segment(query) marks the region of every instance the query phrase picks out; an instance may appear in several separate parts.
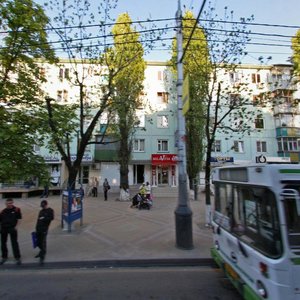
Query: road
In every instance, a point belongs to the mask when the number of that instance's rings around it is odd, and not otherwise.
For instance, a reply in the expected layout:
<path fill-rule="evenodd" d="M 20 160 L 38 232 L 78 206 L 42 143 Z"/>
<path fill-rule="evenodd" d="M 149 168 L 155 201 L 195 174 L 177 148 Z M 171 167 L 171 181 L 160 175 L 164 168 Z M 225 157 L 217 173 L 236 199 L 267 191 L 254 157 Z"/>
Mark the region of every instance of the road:
<path fill-rule="evenodd" d="M 40 269 L 24 270 L 20 269 L 4 270 L 0 270 L 0 299 L 3 300 L 79 300 L 100 300 L 104 299 L 117 300 L 129 299 L 132 300 L 142 299 L 177 300 L 191 300 L 195 299 L 200 300 L 241 300 L 242 298 L 223 275 L 220 270 L 210 267 L 200 267 L 159 267 L 137 268 L 110 268 L 88 269 Z"/>

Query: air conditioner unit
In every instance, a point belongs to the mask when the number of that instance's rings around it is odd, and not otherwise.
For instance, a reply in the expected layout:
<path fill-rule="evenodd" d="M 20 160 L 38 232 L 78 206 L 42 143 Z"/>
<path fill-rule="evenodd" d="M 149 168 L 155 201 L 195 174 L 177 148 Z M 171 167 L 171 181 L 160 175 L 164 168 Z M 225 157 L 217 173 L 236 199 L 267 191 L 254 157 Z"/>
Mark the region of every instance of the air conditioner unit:
<path fill-rule="evenodd" d="M 92 169 L 95 170 L 100 170 L 101 168 L 101 164 L 99 163 L 95 163 L 92 165 Z"/>

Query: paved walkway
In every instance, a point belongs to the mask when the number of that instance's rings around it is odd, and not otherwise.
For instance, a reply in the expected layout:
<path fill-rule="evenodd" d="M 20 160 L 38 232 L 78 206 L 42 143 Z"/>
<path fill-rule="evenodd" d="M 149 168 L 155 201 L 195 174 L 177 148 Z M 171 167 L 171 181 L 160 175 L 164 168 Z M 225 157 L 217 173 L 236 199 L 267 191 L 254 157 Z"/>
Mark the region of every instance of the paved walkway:
<path fill-rule="evenodd" d="M 84 199 L 83 223 L 80 227 L 80 220 L 76 220 L 73 224 L 71 233 L 61 228 L 61 196 L 52 196 L 48 197 L 49 204 L 55 211 L 55 219 L 51 224 L 48 236 L 48 251 L 45 263 L 102 261 L 110 260 L 185 259 L 203 259 L 210 258 L 210 249 L 212 245 L 212 234 L 211 229 L 205 227 L 204 218 L 204 195 L 202 194 L 199 201 L 190 201 L 192 212 L 193 240 L 194 248 L 190 250 L 183 250 L 176 247 L 175 216 L 174 212 L 177 205 L 177 199 L 164 197 L 156 198 L 152 209 L 148 211 L 130 208 L 130 202 L 124 202 L 116 201 L 118 194 L 110 192 L 108 201 L 103 201 L 102 194 L 96 198 L 89 197 Z M 19 229 L 19 241 L 23 265 L 38 262 L 34 257 L 38 250 L 32 248 L 31 238 L 30 234 L 34 229 L 41 199 L 37 196 L 32 198 L 20 199 L 15 198 L 15 205 L 21 208 L 23 216 Z M 10 244 L 8 243 L 10 259 L 5 265 L 14 264 Z M 5 200 L 0 198 L 0 208 L 5 208 Z"/>

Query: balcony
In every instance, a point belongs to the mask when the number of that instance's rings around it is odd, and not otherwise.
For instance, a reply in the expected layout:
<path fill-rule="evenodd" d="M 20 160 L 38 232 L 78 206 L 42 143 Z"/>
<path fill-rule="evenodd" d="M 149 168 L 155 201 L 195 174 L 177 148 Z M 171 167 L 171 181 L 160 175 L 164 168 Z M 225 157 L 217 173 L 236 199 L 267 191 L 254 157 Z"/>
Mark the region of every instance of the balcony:
<path fill-rule="evenodd" d="M 300 128 L 295 127 L 293 128 L 289 127 L 285 128 L 286 127 L 282 127 L 280 128 L 276 128 L 276 137 L 291 137 L 300 138 Z"/>
<path fill-rule="evenodd" d="M 299 105 L 295 105 L 295 106 L 288 103 L 283 103 L 285 104 L 281 104 L 274 107 L 274 115 L 281 114 L 291 114 L 298 115 L 300 114 L 300 110 Z"/>

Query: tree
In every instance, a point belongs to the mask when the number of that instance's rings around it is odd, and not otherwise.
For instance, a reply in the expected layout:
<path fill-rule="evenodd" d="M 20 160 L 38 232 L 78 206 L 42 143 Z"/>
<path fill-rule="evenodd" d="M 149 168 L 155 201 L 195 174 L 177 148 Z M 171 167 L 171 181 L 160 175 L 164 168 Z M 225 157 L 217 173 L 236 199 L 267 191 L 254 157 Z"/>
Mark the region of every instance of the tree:
<path fill-rule="evenodd" d="M 190 186 L 194 191 L 196 200 L 198 188 L 197 182 L 199 181 L 199 173 L 201 169 L 204 155 L 205 118 L 204 118 L 206 109 L 205 92 L 209 81 L 210 69 L 208 48 L 205 33 L 203 29 L 197 25 L 194 31 L 192 39 L 189 41 L 192 31 L 196 21 L 192 12 L 188 11 L 184 14 L 183 23 L 183 49 L 186 49 L 184 60 L 184 76 L 189 78 L 189 97 L 190 107 L 185 116 L 186 124 L 186 140 L 187 162 L 187 171 L 189 178 Z M 176 52 L 177 44 L 175 40 L 172 46 L 173 50 L 171 62 L 173 70 L 176 72 L 177 53 Z M 188 49 L 186 48 L 188 43 L 189 43 Z"/>
<path fill-rule="evenodd" d="M 292 61 L 294 66 L 294 70 L 295 74 L 299 75 L 300 73 L 300 30 L 298 30 L 296 34 L 292 39 L 292 51 L 293 49 Z"/>
<path fill-rule="evenodd" d="M 41 145 L 41 140 L 39 139 L 40 119 L 34 112 L 40 103 L 40 85 L 45 79 L 41 76 L 36 59 L 45 59 L 52 63 L 55 59 L 53 51 L 47 42 L 47 34 L 45 29 L 48 22 L 48 19 L 41 6 L 35 4 L 30 0 L 2 0 L 0 8 L 0 29 L 2 32 L 0 54 L 0 141 L 1 148 L 0 159 L 0 182 L 19 180 L 32 176 L 43 177 L 47 175 L 45 165 L 41 157 L 34 152 L 33 145 Z"/>
<path fill-rule="evenodd" d="M 128 146 L 129 132 L 133 125 L 129 123 L 133 106 L 137 98 L 137 91 L 141 88 L 140 81 L 143 77 L 139 74 L 143 69 L 143 62 L 141 58 L 142 48 L 134 43 L 138 40 L 138 36 L 134 32 L 117 36 L 118 29 L 115 25 L 114 41 L 124 41 L 132 39 L 132 43 L 125 52 L 128 57 L 121 55 L 122 42 L 115 43 L 115 48 L 109 48 L 108 37 L 108 26 L 106 22 L 109 18 L 109 11 L 115 7 L 117 0 L 108 0 L 99 4 L 98 11 L 94 12 L 89 1 L 83 0 L 74 1 L 66 0 L 61 8 L 59 0 L 54 0 L 49 3 L 52 9 L 57 11 L 57 16 L 54 20 L 57 26 L 51 28 L 57 33 L 68 62 L 72 67 L 68 80 L 70 84 L 78 89 L 76 102 L 71 105 L 58 105 L 52 97 L 46 97 L 46 118 L 49 125 L 49 138 L 54 150 L 58 150 L 62 157 L 68 170 L 68 186 L 73 188 L 80 168 L 85 149 L 88 144 L 101 144 L 119 141 L 107 141 L 107 132 L 111 136 L 121 137 L 118 133 L 122 132 L 122 156 L 122 182 L 126 185 L 126 179 L 127 174 L 126 163 L 130 154 Z M 99 138 L 97 142 L 93 141 L 93 136 L 95 129 L 99 122 L 100 117 L 107 120 L 106 129 Z M 77 139 L 77 146 L 76 156 L 73 160 L 70 151 L 72 143 Z M 98 74 L 91 86 L 90 82 L 91 77 L 87 70 L 91 68 Z M 121 118 L 119 132 L 116 132 L 114 119 L 117 114 Z M 126 84 L 131 84 L 131 94 L 125 94 Z M 130 50 L 139 51 L 131 56 Z M 131 28 L 124 25 L 122 29 L 128 30 Z M 76 117 L 70 118 L 69 113 Z M 122 77 L 131 75 L 128 79 Z M 138 80 L 134 85 L 133 79 Z M 123 102 L 128 97 L 129 101 Z M 97 19 L 97 23 L 92 22 Z M 124 119 L 127 123 L 123 123 Z"/>
<path fill-rule="evenodd" d="M 204 13 L 202 26 L 205 28 L 211 62 L 211 70 L 210 81 L 206 88 L 205 96 L 206 108 L 205 114 L 206 118 L 205 130 L 206 140 L 205 179 L 206 215 L 206 223 L 210 224 L 211 204 L 211 156 L 215 138 L 217 133 L 227 135 L 229 139 L 231 134 L 237 134 L 241 137 L 254 129 L 251 125 L 254 121 L 261 113 L 259 109 L 253 106 L 252 92 L 248 87 L 246 78 L 240 78 L 233 84 L 228 81 L 226 82 L 223 78 L 238 74 L 238 67 L 246 53 L 245 48 L 249 33 L 246 29 L 246 23 L 250 22 L 253 18 L 241 18 L 239 23 L 226 22 L 232 19 L 232 11 L 229 15 L 225 7 L 225 20 L 213 21 L 218 19 L 214 12 L 214 8 L 210 8 Z M 228 24 L 232 24 L 230 29 Z"/>
<path fill-rule="evenodd" d="M 119 15 L 119 16 L 112 30 L 114 37 L 114 47 L 108 50 L 109 66 L 115 70 L 120 70 L 113 80 L 112 85 L 114 90 L 113 99 L 113 110 L 117 116 L 117 120 L 116 124 L 118 135 L 120 142 L 119 154 L 120 174 L 120 185 L 126 189 L 129 187 L 128 178 L 128 166 L 132 149 L 132 135 L 134 131 L 134 127 L 139 124 L 136 115 L 136 109 L 142 105 L 139 96 L 143 89 L 144 72 L 146 67 L 143 57 L 144 52 L 143 47 L 139 41 L 139 34 L 132 27 L 131 17 L 126 13 Z"/>

